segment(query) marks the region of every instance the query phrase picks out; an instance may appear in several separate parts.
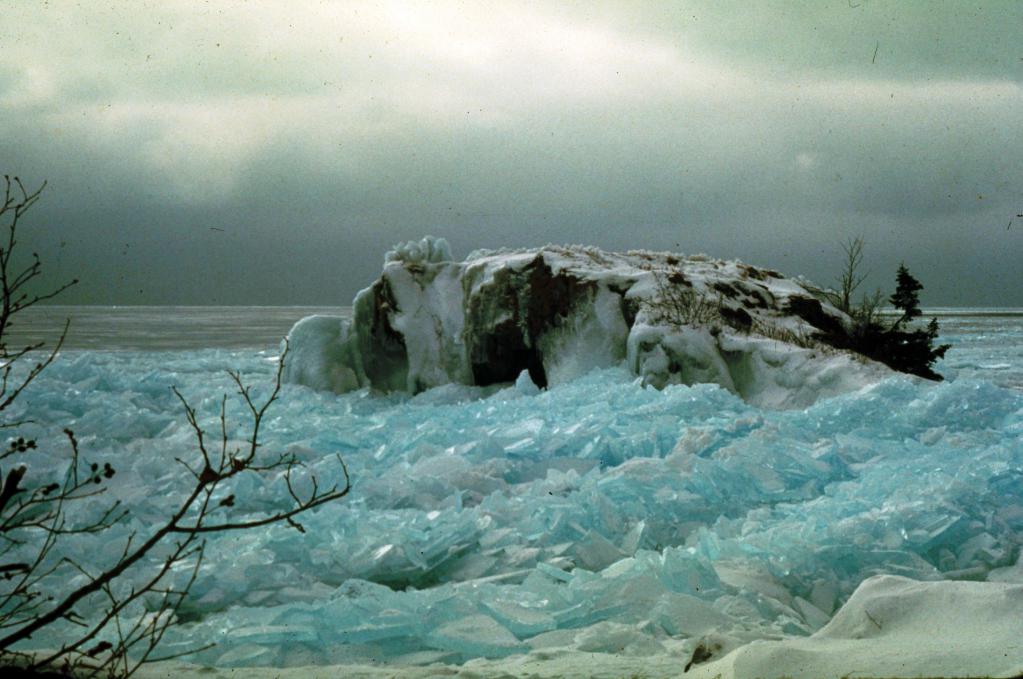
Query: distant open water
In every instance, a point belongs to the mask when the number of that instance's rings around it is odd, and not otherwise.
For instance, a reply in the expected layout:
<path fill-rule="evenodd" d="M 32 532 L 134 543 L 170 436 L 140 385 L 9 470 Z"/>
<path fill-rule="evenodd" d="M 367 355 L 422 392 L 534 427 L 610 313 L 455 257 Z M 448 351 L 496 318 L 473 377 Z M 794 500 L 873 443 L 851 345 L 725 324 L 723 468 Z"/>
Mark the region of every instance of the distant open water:
<path fill-rule="evenodd" d="M 351 317 L 351 307 L 275 306 L 75 306 L 52 305 L 32 307 L 17 318 L 19 324 L 12 329 L 10 344 L 19 346 L 44 341 L 52 345 L 60 335 L 66 321 L 70 320 L 69 332 L 64 344 L 65 349 L 148 351 L 218 348 L 236 349 L 276 347 L 296 321 L 308 315 L 325 314 Z"/>
<path fill-rule="evenodd" d="M 52 346 L 68 318 L 71 322 L 64 348 L 68 350 L 138 351 L 174 351 L 211 348 L 264 350 L 275 348 L 297 320 L 308 315 L 325 314 L 351 317 L 352 307 L 272 306 L 229 306 L 225 307 L 165 306 L 52 306 L 33 307 L 17 318 L 19 324 L 12 329 L 9 342 L 16 346 L 43 341 Z M 988 380 L 1000 386 L 1023 390 L 1023 308 L 972 308 L 938 307 L 925 310 L 925 319 L 936 315 L 941 327 L 942 341 L 951 343 L 954 347 L 936 368 L 948 378 L 962 377 Z"/>

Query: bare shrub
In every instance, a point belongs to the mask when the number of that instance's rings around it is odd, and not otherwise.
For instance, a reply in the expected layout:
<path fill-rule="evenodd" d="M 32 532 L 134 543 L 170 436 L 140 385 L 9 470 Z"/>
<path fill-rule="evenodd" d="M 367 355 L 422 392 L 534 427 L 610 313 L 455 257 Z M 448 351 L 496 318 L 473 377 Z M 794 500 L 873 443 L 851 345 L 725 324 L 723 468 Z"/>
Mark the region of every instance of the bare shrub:
<path fill-rule="evenodd" d="M 677 269 L 672 269 L 667 272 L 657 271 L 654 275 L 657 291 L 656 296 L 646 302 L 653 322 L 673 327 L 707 325 L 721 320 L 719 310 L 720 300 L 713 300 L 696 292 L 682 271 Z"/>
<path fill-rule="evenodd" d="M 156 660 L 153 654 L 189 593 L 202 563 L 207 534 L 252 529 L 282 523 L 304 532 L 297 516 L 346 496 L 351 486 L 347 468 L 338 456 L 339 481 L 322 489 L 313 475 L 309 479 L 311 489 L 301 494 L 294 485 L 302 464 L 292 453 L 270 455 L 261 450 L 260 433 L 266 413 L 279 396 L 288 347 L 285 341 L 270 395 L 258 404 L 238 373 L 230 374 L 252 423 L 246 442 L 239 447 L 229 444 L 226 395 L 220 402 L 218 432 L 205 432 L 196 410 L 175 390 L 195 439 L 195 449 L 188 458 L 176 460 L 191 481 L 163 520 L 129 536 L 110 559 L 81 562 L 60 554 L 60 540 L 85 533 L 102 534 L 126 518 L 130 510 L 116 501 L 93 513 L 91 505 L 115 483 L 116 469 L 110 464 L 88 464 L 82 457 L 78 441 L 71 429 L 64 429 L 69 464 L 62 475 L 29 473 L 29 460 L 42 443 L 13 435 L 0 457 L 0 670 L 16 665 L 30 672 L 55 671 L 82 676 L 129 677 L 144 662 Z M 0 251 L 0 357 L 4 360 L 0 383 L 0 413 L 6 410 L 32 381 L 57 358 L 68 325 L 52 350 L 41 354 L 43 343 L 17 348 L 9 348 L 6 335 L 13 317 L 36 303 L 59 294 L 75 281 L 43 294 L 31 295 L 25 286 L 42 272 L 38 256 L 19 270 L 12 259 L 19 221 L 38 199 L 43 187 L 29 193 L 18 179 L 5 178 L 6 189 L 0 217 L 7 220 L 8 239 Z M 245 511 L 245 501 L 233 492 L 234 482 L 244 474 L 272 475 L 286 488 L 290 503 L 277 511 Z M 45 628 L 60 633 L 65 640 L 53 651 L 29 653 L 19 646 Z M 28 420 L 0 421 L 0 428 L 11 430 L 26 424 Z"/>
<path fill-rule="evenodd" d="M 868 329 L 880 324 L 881 320 L 881 311 L 884 298 L 883 294 L 879 288 L 870 295 L 863 296 L 859 305 L 854 308 L 851 315 L 854 321 L 853 334 L 862 334 Z"/>
<path fill-rule="evenodd" d="M 815 337 L 813 332 L 803 330 L 797 331 L 781 326 L 765 322 L 759 319 L 755 319 L 752 326 L 751 333 L 803 348 L 817 350 L 827 353 L 835 353 L 836 349 L 821 341 Z"/>
<path fill-rule="evenodd" d="M 30 263 L 20 267 L 14 256 L 18 238 L 17 230 L 21 219 L 37 202 L 46 185 L 45 181 L 36 191 L 27 191 L 19 178 L 4 175 L 3 201 L 0 205 L 0 224 L 6 221 L 6 243 L 0 245 L 0 333 L 0 413 L 10 407 L 22 392 L 56 357 L 65 339 L 68 328 L 67 322 L 53 349 L 41 355 L 34 352 L 44 352 L 46 345 L 42 342 L 20 347 L 9 347 L 8 331 L 16 315 L 41 302 L 51 299 L 79 281 L 71 280 L 47 292 L 39 293 L 32 292 L 33 281 L 41 274 L 41 263 L 37 254 L 32 252 Z M 15 377 L 17 369 L 31 353 L 36 362 L 23 376 Z M 25 422 L 0 422 L 0 428 L 12 429 Z"/>
<path fill-rule="evenodd" d="M 838 280 L 839 287 L 837 291 L 833 291 L 828 294 L 829 301 L 835 306 L 846 314 L 853 315 L 853 297 L 856 291 L 866 278 L 867 274 L 861 274 L 859 270 L 863 260 L 863 250 L 865 242 L 863 236 L 857 236 L 844 241 L 841 246 L 845 256 L 842 269 Z"/>

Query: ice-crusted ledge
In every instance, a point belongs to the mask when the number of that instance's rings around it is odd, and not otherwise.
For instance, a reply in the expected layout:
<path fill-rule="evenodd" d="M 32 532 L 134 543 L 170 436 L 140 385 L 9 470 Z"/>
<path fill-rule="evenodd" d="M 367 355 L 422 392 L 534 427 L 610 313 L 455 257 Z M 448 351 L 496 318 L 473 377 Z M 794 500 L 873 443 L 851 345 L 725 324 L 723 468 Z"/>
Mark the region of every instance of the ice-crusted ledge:
<path fill-rule="evenodd" d="M 454 262 L 446 241 L 429 237 L 400 245 L 386 254 L 382 276 L 355 297 L 353 322 L 330 316 L 309 316 L 295 325 L 289 334 L 290 354 L 285 376 L 289 382 L 341 393 L 360 388 L 416 393 L 448 383 L 483 385 L 515 381 L 524 372 L 540 387 L 554 386 L 592 370 L 624 363 L 647 385 L 716 383 L 755 405 L 781 408 L 806 406 L 823 397 L 854 390 L 890 374 L 888 368 L 826 345 L 821 337 L 851 323 L 846 315 L 815 296 L 806 286 L 777 272 L 704 256 L 640 251 L 613 253 L 590 247 L 549 245 L 532 249 L 474 251 L 462 262 Z M 679 299 L 702 308 L 694 320 L 678 312 Z"/>

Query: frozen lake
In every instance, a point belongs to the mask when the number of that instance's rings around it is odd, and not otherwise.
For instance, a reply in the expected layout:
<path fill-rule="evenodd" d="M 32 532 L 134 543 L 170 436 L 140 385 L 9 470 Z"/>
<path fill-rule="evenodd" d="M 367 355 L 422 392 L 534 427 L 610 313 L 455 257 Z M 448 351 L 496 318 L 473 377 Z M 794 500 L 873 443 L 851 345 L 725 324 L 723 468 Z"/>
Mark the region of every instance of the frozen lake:
<path fill-rule="evenodd" d="M 20 326 L 14 326 L 10 335 L 12 344 L 27 344 L 44 340 L 52 342 L 59 335 L 67 319 L 72 321 L 65 348 L 76 349 L 158 351 L 209 348 L 264 348 L 277 345 L 293 324 L 305 315 L 320 314 L 350 316 L 352 307 L 344 307 L 176 306 L 76 306 L 49 305 L 34 307 L 19 315 Z"/>
<path fill-rule="evenodd" d="M 355 483 L 350 497 L 303 517 L 304 534 L 282 525 L 263 531 L 212 536 L 184 625 L 170 630 L 165 653 L 216 641 L 194 660 L 216 665 L 397 664 L 456 663 L 559 648 L 657 658 L 681 652 L 677 644 L 721 627 L 752 637 L 810 634 L 825 622 L 864 578 L 884 572 L 922 579 L 982 579 L 1017 559 L 1023 530 L 1023 310 L 939 309 L 943 340 L 954 345 L 936 369 L 949 379 L 938 385 L 894 377 L 872 387 L 792 411 L 759 410 L 713 384 L 645 389 L 623 369 L 602 370 L 538 394 L 507 388 L 442 387 L 413 397 L 355 392 L 338 397 L 288 385 L 263 424 L 265 450 L 293 452 L 323 479 L 336 478 L 335 453 L 344 457 Z M 171 387 L 176 385 L 213 430 L 221 395 L 234 393 L 225 370 L 237 370 L 262 394 L 273 372 L 278 340 L 301 315 L 344 309 L 274 308 L 44 308 L 21 328 L 24 338 L 54 332 L 68 315 L 74 320 L 69 348 L 17 402 L 41 446 L 34 469 L 59 469 L 64 463 L 61 428 L 73 428 L 88 460 L 118 467 L 114 495 L 133 509 L 132 518 L 101 537 L 76 534 L 62 543 L 66 556 L 95 563 L 115 556 L 120 540 L 158 520 L 189 482 L 172 460 L 196 449 Z M 234 513 L 284 506 L 288 498 L 280 483 L 245 477 Z M 228 399 L 229 436 L 243 439 L 247 428 L 237 397 Z"/>

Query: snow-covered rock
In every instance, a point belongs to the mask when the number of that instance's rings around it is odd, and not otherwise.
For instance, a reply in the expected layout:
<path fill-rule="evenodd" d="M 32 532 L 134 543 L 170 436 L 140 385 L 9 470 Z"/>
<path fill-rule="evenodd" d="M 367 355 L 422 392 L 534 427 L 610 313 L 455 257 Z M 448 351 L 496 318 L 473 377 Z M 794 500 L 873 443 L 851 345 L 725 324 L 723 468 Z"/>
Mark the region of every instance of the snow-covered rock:
<path fill-rule="evenodd" d="M 416 393 L 448 383 L 483 385 L 514 382 L 524 370 L 541 389 L 571 380 L 593 369 L 624 363 L 647 384 L 660 388 L 670 384 L 716 383 L 754 404 L 775 407 L 804 407 L 821 397 L 853 390 L 890 373 L 883 367 L 826 345 L 820 332 L 842 331 L 850 319 L 799 283 L 774 271 L 706 257 L 639 251 L 611 253 L 579 246 L 472 252 L 463 262 L 453 262 L 447 242 L 430 237 L 400 245 L 386 255 L 382 277 L 356 295 L 352 326 L 322 317 L 300 321 L 291 333 L 287 381 L 340 392 L 362 387 Z"/>

